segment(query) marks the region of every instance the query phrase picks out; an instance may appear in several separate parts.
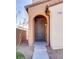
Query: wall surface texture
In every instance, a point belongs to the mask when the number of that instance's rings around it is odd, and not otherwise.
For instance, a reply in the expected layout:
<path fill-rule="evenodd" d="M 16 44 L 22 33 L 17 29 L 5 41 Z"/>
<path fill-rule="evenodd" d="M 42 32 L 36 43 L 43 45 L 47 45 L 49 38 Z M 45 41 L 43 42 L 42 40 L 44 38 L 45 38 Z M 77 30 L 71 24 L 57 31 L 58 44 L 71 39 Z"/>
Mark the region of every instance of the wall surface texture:
<path fill-rule="evenodd" d="M 49 8 L 51 13 L 50 18 L 50 44 L 53 50 L 54 49 L 63 49 L 63 9 L 62 11 L 63 7 L 63 4 L 62 3 L 57 5 L 56 5 Z"/>
<path fill-rule="evenodd" d="M 28 9 L 29 21 L 29 29 L 28 33 L 29 31 L 28 37 L 29 41 L 28 39 L 29 46 L 32 46 L 34 42 L 35 39 L 34 34 L 35 36 L 34 29 L 34 17 L 39 15 L 43 15 L 47 18 L 48 18 L 45 14 L 45 8 L 46 4 L 41 4 L 33 7 L 31 7 Z"/>
<path fill-rule="evenodd" d="M 19 43 L 20 42 L 20 44 L 23 43 L 27 41 L 27 35 L 25 30 L 20 29 L 16 28 L 16 45 L 18 45 Z M 21 43 L 20 41 L 21 40 Z"/>

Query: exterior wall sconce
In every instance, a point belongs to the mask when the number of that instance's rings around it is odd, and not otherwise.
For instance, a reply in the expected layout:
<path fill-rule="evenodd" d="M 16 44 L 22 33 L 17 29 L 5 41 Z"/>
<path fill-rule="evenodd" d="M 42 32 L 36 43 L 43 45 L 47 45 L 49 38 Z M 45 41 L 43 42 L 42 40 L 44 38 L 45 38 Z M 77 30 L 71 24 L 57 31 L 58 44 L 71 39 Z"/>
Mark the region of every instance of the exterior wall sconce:
<path fill-rule="evenodd" d="M 50 11 L 48 6 L 46 6 L 46 8 L 45 12 L 47 16 L 50 16 Z"/>

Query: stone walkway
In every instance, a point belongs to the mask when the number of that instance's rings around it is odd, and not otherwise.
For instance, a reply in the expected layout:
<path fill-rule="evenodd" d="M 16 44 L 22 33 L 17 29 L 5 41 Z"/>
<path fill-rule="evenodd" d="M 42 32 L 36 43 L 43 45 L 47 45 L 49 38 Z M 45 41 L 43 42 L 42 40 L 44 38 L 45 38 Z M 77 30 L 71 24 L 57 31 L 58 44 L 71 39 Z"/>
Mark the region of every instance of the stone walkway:
<path fill-rule="evenodd" d="M 39 43 L 41 42 L 36 42 L 34 46 L 34 51 L 32 59 L 49 59 L 48 53 L 47 52 L 46 43 L 45 42 Z"/>

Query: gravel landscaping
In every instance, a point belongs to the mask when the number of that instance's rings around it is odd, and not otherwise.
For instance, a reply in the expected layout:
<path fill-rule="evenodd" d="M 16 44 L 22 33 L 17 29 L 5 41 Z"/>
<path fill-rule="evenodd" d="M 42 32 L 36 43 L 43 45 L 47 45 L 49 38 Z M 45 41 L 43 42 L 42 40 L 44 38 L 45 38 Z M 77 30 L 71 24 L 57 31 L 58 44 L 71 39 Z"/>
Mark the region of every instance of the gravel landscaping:
<path fill-rule="evenodd" d="M 63 49 L 52 50 L 49 46 L 47 49 L 48 49 L 48 54 L 50 59 L 63 59 Z"/>
<path fill-rule="evenodd" d="M 24 53 L 25 59 L 31 59 L 32 57 L 33 51 L 33 47 L 28 47 L 28 45 L 24 44 L 19 45 L 21 46 L 16 46 L 16 51 L 20 51 L 23 55 Z"/>

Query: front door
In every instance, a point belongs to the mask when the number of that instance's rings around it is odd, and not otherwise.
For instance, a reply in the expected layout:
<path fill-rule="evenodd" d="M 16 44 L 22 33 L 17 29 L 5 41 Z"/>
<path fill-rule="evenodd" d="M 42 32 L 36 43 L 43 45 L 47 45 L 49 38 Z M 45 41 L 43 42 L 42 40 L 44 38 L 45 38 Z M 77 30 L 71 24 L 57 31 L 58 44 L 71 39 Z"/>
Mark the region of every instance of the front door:
<path fill-rule="evenodd" d="M 40 41 L 38 42 L 42 41 L 45 41 L 45 28 L 44 19 L 42 18 L 36 18 L 35 27 L 35 41 Z"/>

